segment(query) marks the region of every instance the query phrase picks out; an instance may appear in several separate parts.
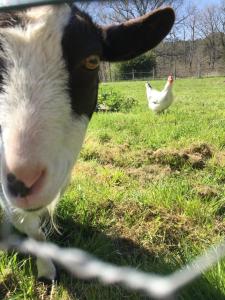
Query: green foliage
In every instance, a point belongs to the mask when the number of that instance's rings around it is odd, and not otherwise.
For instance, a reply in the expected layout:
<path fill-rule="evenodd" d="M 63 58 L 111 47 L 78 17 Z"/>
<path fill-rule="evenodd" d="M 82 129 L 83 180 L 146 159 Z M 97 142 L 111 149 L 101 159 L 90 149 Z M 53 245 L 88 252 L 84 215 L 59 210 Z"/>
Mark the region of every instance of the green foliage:
<path fill-rule="evenodd" d="M 148 52 L 148 53 L 141 55 L 140 56 L 130 60 L 116 64 L 114 70 L 116 78 L 117 76 L 123 79 L 124 74 L 128 73 L 130 73 L 126 75 L 126 79 L 132 79 L 132 72 L 150 72 L 156 65 L 156 58 L 153 52 Z M 138 78 L 138 74 L 135 74 L 135 77 Z M 140 74 L 140 77 L 143 77 L 143 74 Z"/>
<path fill-rule="evenodd" d="M 98 106 L 99 110 L 103 110 L 114 112 L 129 112 L 136 104 L 137 106 L 137 100 L 132 97 L 126 96 L 124 96 L 118 92 L 112 90 L 110 91 L 105 91 L 101 88 L 100 91 L 98 95 Z"/>

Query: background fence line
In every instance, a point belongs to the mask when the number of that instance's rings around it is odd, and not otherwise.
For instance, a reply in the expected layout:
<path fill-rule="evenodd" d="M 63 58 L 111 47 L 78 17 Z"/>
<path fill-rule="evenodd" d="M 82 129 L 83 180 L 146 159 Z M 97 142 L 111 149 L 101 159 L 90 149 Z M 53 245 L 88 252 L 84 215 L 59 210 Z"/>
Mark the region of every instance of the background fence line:
<path fill-rule="evenodd" d="M 224 76 L 224 72 L 220 71 L 215 71 L 203 70 L 196 72 L 193 73 L 183 72 L 179 70 L 175 70 L 172 68 L 169 70 L 161 70 L 157 67 L 152 69 L 148 71 L 144 70 L 142 71 L 133 69 L 129 72 L 115 72 L 111 67 L 110 63 L 105 63 L 105 62 L 101 64 L 101 65 L 99 73 L 99 77 L 101 82 L 110 82 L 128 80 L 148 80 L 163 79 L 167 78 L 169 74 L 174 74 L 172 75 L 176 78 L 198 78 L 213 77 L 217 77 Z"/>

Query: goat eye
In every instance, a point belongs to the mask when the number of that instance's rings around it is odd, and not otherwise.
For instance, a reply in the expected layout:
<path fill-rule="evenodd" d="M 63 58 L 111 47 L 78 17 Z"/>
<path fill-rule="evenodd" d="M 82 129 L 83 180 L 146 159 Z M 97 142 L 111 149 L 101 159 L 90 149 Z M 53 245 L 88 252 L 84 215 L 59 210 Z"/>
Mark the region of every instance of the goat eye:
<path fill-rule="evenodd" d="M 95 55 L 91 55 L 84 60 L 84 65 L 87 69 L 91 70 L 95 70 L 99 65 L 100 64 L 100 60 L 99 56 Z"/>

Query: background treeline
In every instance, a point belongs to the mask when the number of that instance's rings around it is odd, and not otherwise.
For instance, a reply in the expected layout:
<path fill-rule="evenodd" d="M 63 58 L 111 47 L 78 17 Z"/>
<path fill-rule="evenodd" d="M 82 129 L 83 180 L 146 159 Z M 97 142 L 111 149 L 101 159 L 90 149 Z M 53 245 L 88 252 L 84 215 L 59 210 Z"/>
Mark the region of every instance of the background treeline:
<path fill-rule="evenodd" d="M 167 5 L 171 5 L 176 12 L 176 23 L 171 32 L 163 42 L 156 48 L 152 51 L 134 60 L 125 63 L 113 64 L 104 63 L 101 67 L 100 76 L 102 80 L 136 79 L 141 78 L 155 77 L 159 78 L 164 77 L 171 73 L 178 77 L 187 77 L 194 76 L 198 77 L 224 75 L 225 73 L 225 0 L 218 1 L 218 3 L 213 5 L 208 4 L 204 6 L 198 5 L 198 1 L 172 0 L 126 0 L 118 1 L 101 1 L 91 4 L 83 4 L 83 8 L 91 13 L 95 20 L 103 24 L 116 23 L 135 17 L 139 16 L 159 7 Z"/>

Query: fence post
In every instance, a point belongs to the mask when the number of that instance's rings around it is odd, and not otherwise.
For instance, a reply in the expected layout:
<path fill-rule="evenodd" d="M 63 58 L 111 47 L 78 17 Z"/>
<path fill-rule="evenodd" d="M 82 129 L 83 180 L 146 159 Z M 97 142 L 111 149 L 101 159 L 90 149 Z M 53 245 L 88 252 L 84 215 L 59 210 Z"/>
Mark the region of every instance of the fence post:
<path fill-rule="evenodd" d="M 197 71 L 198 75 L 197 73 L 198 78 L 201 78 L 201 64 L 199 61 L 198 65 L 198 69 Z"/>
<path fill-rule="evenodd" d="M 176 79 L 177 75 L 177 69 L 176 60 L 175 58 L 174 67 L 174 79 Z"/>
<path fill-rule="evenodd" d="M 109 62 L 109 74 L 110 82 L 112 82 L 112 75 L 111 68 L 111 64 Z"/>
<path fill-rule="evenodd" d="M 154 66 L 152 71 L 153 81 L 155 78 L 155 70 Z"/>
<path fill-rule="evenodd" d="M 132 69 L 132 78 L 134 81 L 134 69 Z"/>

